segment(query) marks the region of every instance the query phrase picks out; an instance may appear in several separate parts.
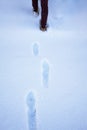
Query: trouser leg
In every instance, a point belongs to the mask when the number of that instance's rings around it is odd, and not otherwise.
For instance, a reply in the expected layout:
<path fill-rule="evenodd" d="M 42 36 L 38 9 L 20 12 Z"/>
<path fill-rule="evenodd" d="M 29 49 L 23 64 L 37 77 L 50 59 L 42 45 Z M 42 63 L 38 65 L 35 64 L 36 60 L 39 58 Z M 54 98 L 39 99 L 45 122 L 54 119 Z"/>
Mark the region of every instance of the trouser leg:
<path fill-rule="evenodd" d="M 32 4 L 34 11 L 36 11 L 37 13 L 38 9 L 38 0 L 32 0 Z"/>
<path fill-rule="evenodd" d="M 45 27 L 47 23 L 48 11 L 48 0 L 41 0 L 41 25 L 43 29 Z"/>

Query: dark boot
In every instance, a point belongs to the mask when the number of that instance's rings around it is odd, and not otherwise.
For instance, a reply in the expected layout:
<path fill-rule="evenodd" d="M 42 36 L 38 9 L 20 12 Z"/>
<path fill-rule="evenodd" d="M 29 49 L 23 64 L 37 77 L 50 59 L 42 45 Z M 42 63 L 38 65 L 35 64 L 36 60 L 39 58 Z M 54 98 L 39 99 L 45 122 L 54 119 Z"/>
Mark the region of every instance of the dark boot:
<path fill-rule="evenodd" d="M 43 31 L 47 31 L 47 27 L 49 26 L 42 27 L 41 23 L 41 19 L 40 22 L 40 30 Z"/>

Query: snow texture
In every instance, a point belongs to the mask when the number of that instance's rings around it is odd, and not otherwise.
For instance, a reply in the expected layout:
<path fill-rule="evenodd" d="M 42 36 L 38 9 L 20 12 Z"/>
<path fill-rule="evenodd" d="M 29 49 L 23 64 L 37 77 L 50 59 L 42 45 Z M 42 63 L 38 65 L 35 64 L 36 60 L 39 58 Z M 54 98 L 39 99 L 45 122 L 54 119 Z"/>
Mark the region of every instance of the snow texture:
<path fill-rule="evenodd" d="M 36 116 L 36 112 L 35 101 L 36 103 L 35 98 L 33 92 L 29 92 L 28 96 L 27 97 L 28 113 L 28 122 L 29 130 L 37 130 L 37 125 Z"/>
<path fill-rule="evenodd" d="M 35 43 L 34 42 L 32 46 L 33 50 L 33 53 L 36 57 L 39 53 L 39 44 L 40 43 L 36 42 Z"/>
<path fill-rule="evenodd" d="M 50 74 L 49 70 L 50 72 L 50 67 L 49 63 L 47 59 L 43 59 L 42 64 L 42 68 L 41 66 L 42 72 L 41 76 L 42 74 L 42 84 L 46 87 L 48 87 L 49 79 L 49 72 Z"/>
<path fill-rule="evenodd" d="M 39 6 L 40 12 L 38 17 L 34 17 L 32 10 L 32 0 L 0 0 L 0 130 L 33 130 L 31 129 L 38 130 L 87 130 L 87 0 L 49 0 L 49 12 L 48 19 L 49 27 L 46 32 L 41 32 L 39 29 L 39 22 L 41 18 L 41 12 L 40 3 Z M 45 87 L 41 87 L 41 78 L 43 84 L 49 85 L 46 90 Z M 38 92 L 39 98 L 35 97 L 33 91 Z M 27 99 L 25 97 L 26 93 L 30 92 L 30 90 L 34 90 L 27 96 Z M 34 47 L 32 43 L 38 43 L 41 45 L 36 44 Z M 43 65 L 44 59 L 42 59 L 46 57 L 45 63 Z M 26 99 L 28 104 L 26 106 Z M 49 78 L 51 74 L 51 79 Z M 40 123 L 37 125 L 38 121 Z M 52 74 L 49 73 L 52 71 Z"/>

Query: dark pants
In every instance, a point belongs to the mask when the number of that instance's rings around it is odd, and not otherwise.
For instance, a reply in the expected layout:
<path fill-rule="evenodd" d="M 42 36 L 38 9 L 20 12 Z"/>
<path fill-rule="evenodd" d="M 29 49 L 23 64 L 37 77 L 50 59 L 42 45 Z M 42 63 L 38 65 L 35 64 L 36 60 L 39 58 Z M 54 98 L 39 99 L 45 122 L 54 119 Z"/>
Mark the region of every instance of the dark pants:
<path fill-rule="evenodd" d="M 48 0 L 41 0 L 41 27 L 45 28 L 43 27 L 45 27 L 47 23 L 48 13 Z M 38 0 L 32 0 L 32 4 L 34 11 L 38 11 Z"/>

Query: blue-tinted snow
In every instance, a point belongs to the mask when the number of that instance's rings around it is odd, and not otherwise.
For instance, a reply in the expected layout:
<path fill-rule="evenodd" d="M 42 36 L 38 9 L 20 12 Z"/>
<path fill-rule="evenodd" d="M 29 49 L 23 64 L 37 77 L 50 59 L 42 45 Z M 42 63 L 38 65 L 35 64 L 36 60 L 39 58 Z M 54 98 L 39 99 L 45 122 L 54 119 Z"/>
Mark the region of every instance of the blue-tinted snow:
<path fill-rule="evenodd" d="M 29 93 L 27 97 L 28 113 L 27 111 L 28 121 L 28 126 L 29 130 L 37 130 L 37 125 L 36 121 L 37 123 L 36 114 L 36 108 L 35 104 L 36 104 L 35 98 L 33 92 L 32 91 L 30 92 Z"/>
<path fill-rule="evenodd" d="M 50 72 L 50 67 L 49 63 L 47 59 L 43 59 L 41 68 L 42 72 L 41 70 L 42 83 L 45 87 L 48 87 L 49 79 L 49 72 L 50 74 L 49 70 Z"/>
<path fill-rule="evenodd" d="M 38 127 L 38 130 L 87 130 L 87 0 L 52 0 L 54 1 L 49 0 L 49 15 L 48 22 L 49 26 L 48 31 L 44 33 L 39 30 L 39 23 L 40 17 L 34 17 L 32 11 L 31 1 L 27 0 L 1 0 L 0 3 L 0 130 L 28 130 L 29 126 L 28 117 L 28 106 L 26 103 L 26 96 L 28 92 L 32 89 L 36 91 L 37 95 L 35 102 L 37 103 L 38 107 L 36 107 L 36 116 L 38 116 L 38 121 L 36 117 L 36 123 Z M 51 80 L 49 80 L 49 86 L 47 89 L 41 85 L 41 62 L 45 56 L 52 65 L 51 72 Z M 32 44 L 37 40 L 40 44 L 40 52 L 37 58 L 32 55 Z M 34 118 L 29 118 L 32 120 Z"/>
<path fill-rule="evenodd" d="M 33 43 L 32 47 L 33 49 L 32 50 L 34 55 L 37 56 L 39 53 L 39 43 L 35 42 L 36 43 Z"/>

